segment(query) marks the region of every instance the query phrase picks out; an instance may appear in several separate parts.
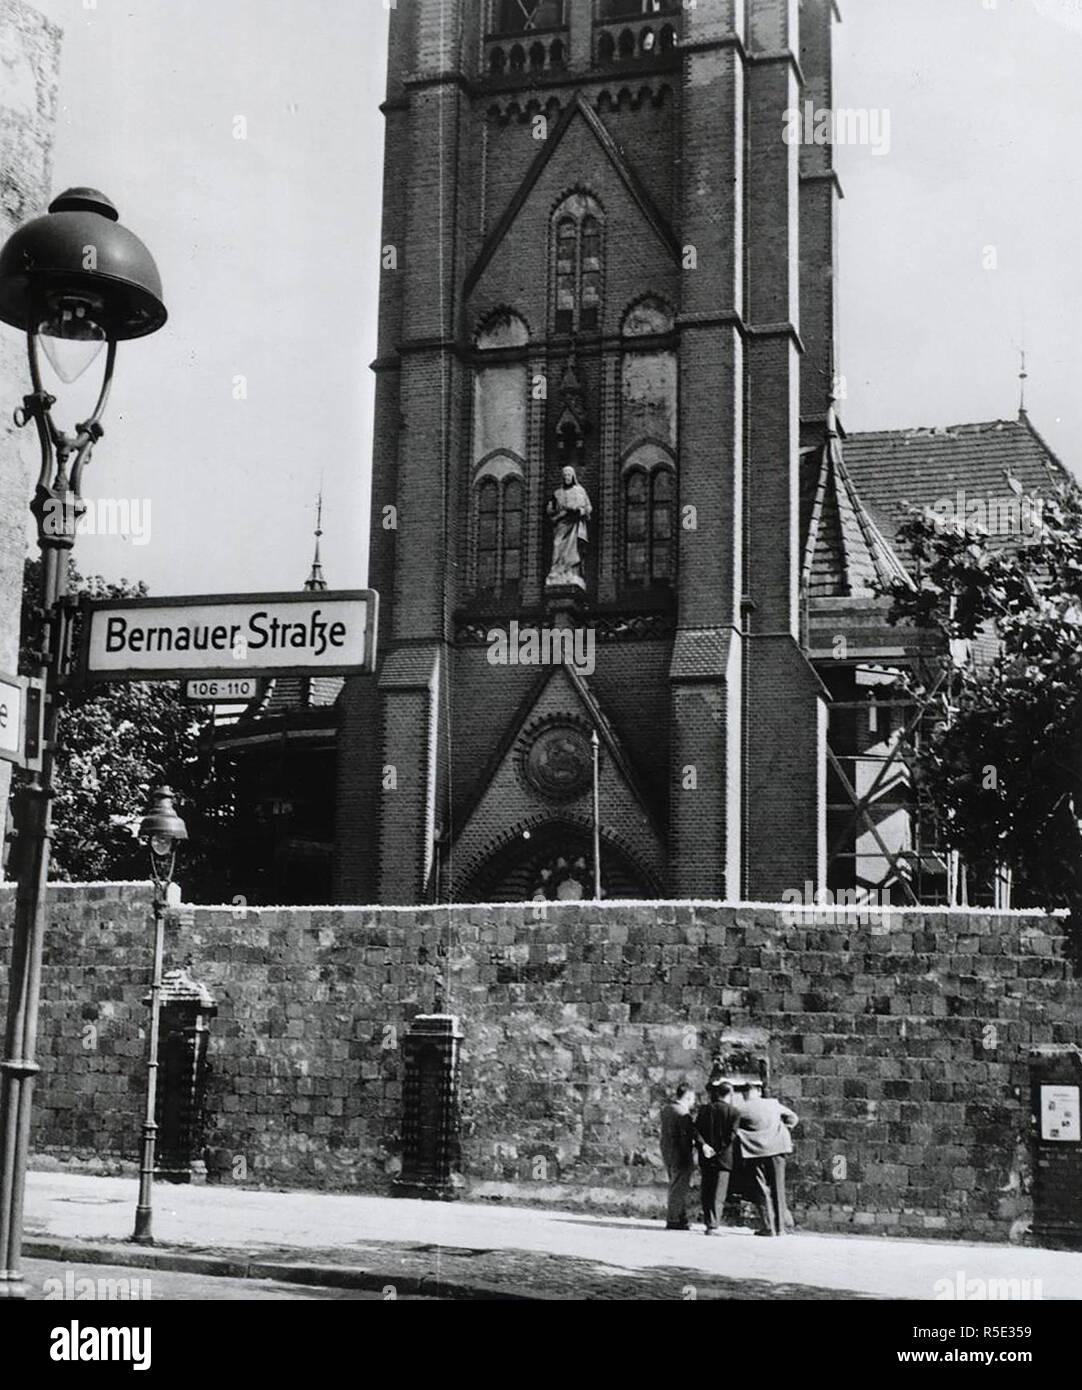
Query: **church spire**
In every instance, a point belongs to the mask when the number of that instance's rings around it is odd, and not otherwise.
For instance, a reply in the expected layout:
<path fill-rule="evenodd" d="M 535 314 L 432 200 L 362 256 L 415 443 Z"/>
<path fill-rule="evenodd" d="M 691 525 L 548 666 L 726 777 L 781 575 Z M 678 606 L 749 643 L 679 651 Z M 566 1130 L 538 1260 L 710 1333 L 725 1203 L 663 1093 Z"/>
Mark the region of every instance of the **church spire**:
<path fill-rule="evenodd" d="M 310 574 L 304 585 L 304 589 L 309 592 L 324 591 L 328 588 L 322 569 L 320 550 L 320 540 L 322 536 L 322 490 L 319 492 L 317 506 L 317 523 L 315 531 L 315 544 L 313 561 Z"/>

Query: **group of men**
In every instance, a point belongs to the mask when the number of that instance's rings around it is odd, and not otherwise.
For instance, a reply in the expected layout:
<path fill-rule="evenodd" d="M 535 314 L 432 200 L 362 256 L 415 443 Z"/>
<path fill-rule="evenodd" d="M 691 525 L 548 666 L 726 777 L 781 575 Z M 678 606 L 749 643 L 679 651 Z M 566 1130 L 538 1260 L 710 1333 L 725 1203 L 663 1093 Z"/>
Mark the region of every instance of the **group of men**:
<path fill-rule="evenodd" d="M 706 1101 L 693 1116 L 697 1098 L 693 1087 L 683 1082 L 662 1112 L 661 1147 L 669 1178 L 667 1230 L 690 1230 L 687 1209 L 695 1154 L 700 1164 L 702 1216 L 706 1235 L 718 1234 L 720 1213 L 729 1195 L 746 1197 L 756 1204 L 760 1222 L 759 1236 L 783 1236 L 792 1224 L 785 1197 L 785 1156 L 793 1150 L 791 1131 L 799 1121 L 795 1113 L 775 1099 L 765 1097 L 762 1081 L 745 1078 L 736 1083 L 714 1073 L 707 1085 Z"/>

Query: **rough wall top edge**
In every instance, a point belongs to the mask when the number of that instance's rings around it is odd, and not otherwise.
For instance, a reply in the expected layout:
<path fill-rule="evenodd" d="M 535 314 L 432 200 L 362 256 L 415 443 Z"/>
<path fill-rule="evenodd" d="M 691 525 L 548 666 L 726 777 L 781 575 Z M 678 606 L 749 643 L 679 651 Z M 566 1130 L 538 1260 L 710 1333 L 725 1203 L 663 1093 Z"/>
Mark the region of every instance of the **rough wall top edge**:
<path fill-rule="evenodd" d="M 940 905 L 888 906 L 834 903 L 800 904 L 744 900 L 700 899 L 606 899 L 602 901 L 585 899 L 567 903 L 545 902 L 546 914 L 568 909 L 679 909 L 718 909 L 800 914 L 802 924 L 814 925 L 815 917 L 827 913 L 840 920 L 859 919 L 878 921 L 885 916 L 905 920 L 929 916 L 1013 920 L 1045 920 L 1058 923 L 1066 921 L 1067 910 L 1020 909 L 1001 912 L 988 907 L 952 907 Z M 172 911 L 229 912 L 325 912 L 344 913 L 377 911 L 389 914 L 450 912 L 505 911 L 533 914 L 539 905 L 533 902 L 384 904 L 376 903 L 336 904 L 262 904 L 243 907 L 233 904 L 200 904 L 183 902 L 171 906 Z M 137 900 L 151 897 L 152 887 L 148 881 L 59 882 L 49 885 L 49 895 L 63 902 L 90 890 L 125 899 Z M 0 883 L 0 904 L 15 897 L 16 886 L 13 882 Z"/>

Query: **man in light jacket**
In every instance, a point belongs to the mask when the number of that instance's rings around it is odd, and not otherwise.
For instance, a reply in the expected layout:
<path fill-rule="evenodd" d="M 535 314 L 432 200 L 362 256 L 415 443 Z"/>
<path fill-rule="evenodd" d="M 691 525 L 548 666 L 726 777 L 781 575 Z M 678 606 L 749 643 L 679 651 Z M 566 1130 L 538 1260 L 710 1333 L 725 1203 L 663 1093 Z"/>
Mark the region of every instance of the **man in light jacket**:
<path fill-rule="evenodd" d="M 785 1156 L 793 1150 L 791 1131 L 799 1121 L 797 1115 L 777 1100 L 764 1097 L 761 1082 L 752 1082 L 747 1087 L 747 1100 L 740 1106 L 736 1134 L 743 1165 L 751 1181 L 762 1227 L 757 1234 L 764 1236 L 784 1236 L 789 1219 L 785 1193 Z"/>

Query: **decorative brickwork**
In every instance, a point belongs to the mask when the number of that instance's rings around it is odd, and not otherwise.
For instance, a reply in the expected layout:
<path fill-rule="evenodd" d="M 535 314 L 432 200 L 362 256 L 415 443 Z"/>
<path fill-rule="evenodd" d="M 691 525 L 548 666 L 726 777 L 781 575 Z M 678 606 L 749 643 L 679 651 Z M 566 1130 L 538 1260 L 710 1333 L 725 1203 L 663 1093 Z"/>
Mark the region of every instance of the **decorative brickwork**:
<path fill-rule="evenodd" d="M 1004 1239 L 1030 1214 L 1029 1052 L 1032 1047 L 1079 1042 L 1082 992 L 1064 956 L 1060 922 L 1037 915 L 914 910 L 869 917 L 785 926 L 778 908 L 686 903 L 538 904 L 411 909 L 189 909 L 167 927 L 167 965 L 186 960 L 220 1005 L 211 1035 L 208 1143 L 255 1183 L 388 1191 L 400 1167 L 405 1033 L 416 1014 L 453 1013 L 462 1021 L 460 1104 L 463 1190 L 469 1195 L 659 1213 L 663 1190 L 656 1117 L 663 1098 L 683 1076 L 704 1083 L 713 1051 L 745 1048 L 769 1061 L 772 1088 L 802 1117 L 791 1172 L 793 1208 L 800 1226 Z M 74 1163 L 134 1160 L 137 1153 L 150 951 L 150 891 L 134 885 L 54 888 L 46 949 L 35 1147 Z M 0 892 L 0 961 L 8 961 L 12 895 Z"/>

